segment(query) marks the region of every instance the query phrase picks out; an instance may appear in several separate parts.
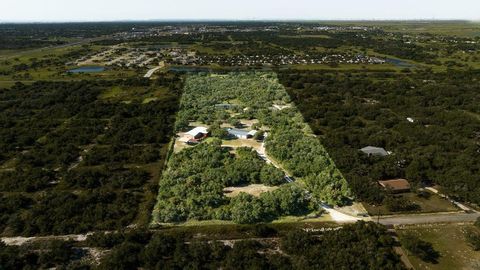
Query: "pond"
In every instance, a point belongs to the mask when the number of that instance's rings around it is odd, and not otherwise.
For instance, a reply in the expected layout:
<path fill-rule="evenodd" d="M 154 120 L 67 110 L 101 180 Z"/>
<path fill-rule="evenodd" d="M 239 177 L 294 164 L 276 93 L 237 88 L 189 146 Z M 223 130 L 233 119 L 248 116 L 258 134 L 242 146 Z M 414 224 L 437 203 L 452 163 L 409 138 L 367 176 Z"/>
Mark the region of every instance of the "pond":
<path fill-rule="evenodd" d="M 175 66 L 169 68 L 169 71 L 178 72 L 210 72 L 211 70 L 211 69 L 203 67 L 187 66 Z"/>
<path fill-rule="evenodd" d="M 74 69 L 68 71 L 68 72 L 73 73 L 95 73 L 102 72 L 106 69 L 104 67 L 96 66 L 84 66 L 86 67 L 81 67 Z"/>
<path fill-rule="evenodd" d="M 410 63 L 403 60 L 392 58 L 387 58 L 384 60 L 388 63 L 395 65 L 397 67 L 408 68 L 415 67 L 415 65 Z"/>

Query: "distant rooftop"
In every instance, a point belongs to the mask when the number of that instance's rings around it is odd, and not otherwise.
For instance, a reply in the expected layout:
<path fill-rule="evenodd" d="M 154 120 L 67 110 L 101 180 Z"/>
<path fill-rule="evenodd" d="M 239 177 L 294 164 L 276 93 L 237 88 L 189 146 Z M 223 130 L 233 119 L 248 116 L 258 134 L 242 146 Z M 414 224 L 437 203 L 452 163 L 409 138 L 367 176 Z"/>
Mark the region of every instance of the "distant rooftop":
<path fill-rule="evenodd" d="M 250 131 L 238 129 L 232 128 L 231 128 L 227 130 L 229 134 L 236 136 L 253 136 L 255 135 L 257 131 L 256 130 L 252 130 Z"/>
<path fill-rule="evenodd" d="M 395 192 L 405 191 L 409 191 L 411 187 L 410 186 L 409 182 L 405 179 L 393 179 L 389 180 L 385 180 L 379 181 L 377 182 L 383 187 L 387 189 L 389 189 Z"/>
<path fill-rule="evenodd" d="M 187 132 L 186 134 L 193 136 L 195 136 L 199 134 L 199 133 L 206 134 L 208 133 L 208 131 L 206 127 L 195 127 L 195 128 Z"/>
<path fill-rule="evenodd" d="M 214 106 L 215 108 L 228 109 L 237 107 L 239 105 L 231 104 L 215 104 Z"/>
<path fill-rule="evenodd" d="M 371 146 L 368 146 L 361 149 L 359 150 L 368 155 L 385 156 L 389 155 L 389 154 L 384 148 Z"/>

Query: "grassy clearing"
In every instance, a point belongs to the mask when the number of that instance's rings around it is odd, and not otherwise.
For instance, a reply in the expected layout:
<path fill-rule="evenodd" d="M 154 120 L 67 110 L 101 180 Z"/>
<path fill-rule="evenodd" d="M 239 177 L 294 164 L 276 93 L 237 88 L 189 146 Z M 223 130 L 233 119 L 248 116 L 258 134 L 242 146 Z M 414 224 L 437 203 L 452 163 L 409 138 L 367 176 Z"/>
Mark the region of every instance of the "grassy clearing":
<path fill-rule="evenodd" d="M 409 23 L 404 23 L 395 27 L 391 27 L 392 32 L 418 33 L 428 33 L 432 34 L 452 36 L 467 37 L 471 37 L 480 36 L 480 24 L 477 22 L 440 22 L 430 23 L 413 22 Z"/>
<path fill-rule="evenodd" d="M 331 37 L 327 35 L 323 35 L 319 34 L 317 35 L 313 34 L 311 35 L 305 34 L 301 34 L 303 35 L 279 35 L 279 37 L 286 38 L 319 38 L 330 39 Z"/>
<path fill-rule="evenodd" d="M 413 213 L 423 213 L 444 212 L 449 212 L 456 211 L 460 210 L 447 200 L 437 195 L 433 194 L 428 198 L 422 198 L 413 193 L 407 193 L 400 195 L 403 197 L 414 203 L 418 204 L 422 208 L 418 211 Z M 392 212 L 387 209 L 385 205 L 379 206 L 375 206 L 364 203 L 366 209 L 370 215 L 389 215 L 403 213 L 409 213 L 407 212 Z"/>
<path fill-rule="evenodd" d="M 166 94 L 168 90 L 162 87 L 154 87 L 156 88 L 148 87 L 130 87 L 118 86 L 114 86 L 101 93 L 99 97 L 100 99 L 104 99 L 118 101 L 123 101 L 123 102 L 127 101 L 138 100 L 145 104 L 156 100 L 160 98 Z"/>
<path fill-rule="evenodd" d="M 256 231 L 257 225 L 242 225 L 230 223 L 223 221 L 190 221 L 180 226 L 166 226 L 155 228 L 158 230 L 168 234 L 169 233 L 178 235 L 181 234 L 188 238 L 205 239 L 209 241 L 228 239 L 236 239 L 255 238 L 259 237 Z M 278 233 L 280 235 L 292 230 L 304 229 L 310 231 L 320 231 L 333 229 L 338 227 L 338 225 L 332 222 L 318 222 L 310 220 L 296 221 L 290 218 L 290 222 L 279 222 L 267 224 L 267 226 L 275 229 Z"/>
<path fill-rule="evenodd" d="M 347 25 L 354 26 L 360 24 L 366 26 L 373 26 L 380 27 L 390 32 L 395 32 L 411 34 L 418 34 L 427 33 L 439 35 L 466 37 L 471 37 L 480 36 L 480 23 L 476 22 L 460 21 L 352 21 L 344 22 L 335 20 L 334 25 Z"/>
<path fill-rule="evenodd" d="M 272 222 L 272 224 L 292 223 L 305 222 L 317 222 L 322 223 L 329 222 L 333 222 L 333 221 L 330 215 L 325 214 L 320 216 L 316 216 L 316 215 L 311 214 L 306 216 L 301 217 L 295 216 L 285 216 L 278 219 Z"/>
<path fill-rule="evenodd" d="M 0 85 L 4 84 L 8 86 L 12 85 L 2 81 L 20 81 L 24 80 L 28 81 L 47 80 L 71 80 L 94 79 L 111 79 L 134 75 L 137 73 L 131 70 L 116 70 L 110 69 L 100 73 L 94 74 L 68 74 L 67 71 L 78 66 L 74 65 L 68 65 L 68 63 L 84 54 L 82 46 L 67 46 L 69 47 L 51 48 L 44 48 L 29 50 L 19 50 L 3 51 L 0 54 L 0 70 L 8 71 L 19 65 L 26 65 L 30 66 L 27 70 L 12 73 L 11 75 L 0 77 Z M 46 61 L 44 60 L 52 61 L 56 64 L 46 65 L 41 65 L 34 68 L 31 67 L 32 63 L 36 61 Z M 101 46 L 89 46 L 88 53 L 97 53 L 105 48 Z"/>
<path fill-rule="evenodd" d="M 414 256 L 410 255 L 408 256 L 415 269 L 442 270 L 461 269 L 480 269 L 480 253 L 473 250 L 465 241 L 465 232 L 469 229 L 473 229 L 474 226 L 470 224 L 431 224 L 433 225 L 411 226 L 405 226 L 398 229 L 397 232 L 400 237 L 408 232 L 418 236 L 422 240 L 432 243 L 434 249 L 440 253 L 438 264 L 427 263 Z"/>
<path fill-rule="evenodd" d="M 357 70 L 372 71 L 389 71 L 394 72 L 402 70 L 402 69 L 390 64 L 366 65 L 368 64 L 341 64 L 337 66 L 332 66 L 324 64 L 311 64 L 307 65 L 293 65 L 289 67 L 300 70 L 328 70 L 343 71 L 354 70 L 359 71 Z"/>
<path fill-rule="evenodd" d="M 258 151 L 261 147 L 261 145 L 262 143 L 257 141 L 253 139 L 232 139 L 230 140 L 223 140 L 222 143 L 223 146 L 235 148 L 242 147 L 250 147 Z"/>
<path fill-rule="evenodd" d="M 3 81 L 0 78 L 0 88 L 9 88 L 13 86 L 14 84 L 15 86 L 16 81 L 9 80 Z M 33 80 L 32 82 L 28 82 L 29 83 L 33 83 Z M 22 82 L 22 83 L 26 83 L 27 82 Z"/>

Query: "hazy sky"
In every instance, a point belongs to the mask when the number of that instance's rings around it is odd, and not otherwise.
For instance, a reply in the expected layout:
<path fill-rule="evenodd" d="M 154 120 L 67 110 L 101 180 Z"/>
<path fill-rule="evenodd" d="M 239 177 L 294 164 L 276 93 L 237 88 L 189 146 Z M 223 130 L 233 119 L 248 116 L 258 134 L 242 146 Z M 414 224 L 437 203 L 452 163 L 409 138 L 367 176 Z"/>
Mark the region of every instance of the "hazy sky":
<path fill-rule="evenodd" d="M 35 0 L 0 0 L 0 21 L 73 21 L 130 20 L 213 19 L 227 19 L 231 20 L 246 19 L 317 19 L 321 20 L 336 19 L 457 19 L 480 20 L 480 0 L 318 0 L 176 0 Z"/>

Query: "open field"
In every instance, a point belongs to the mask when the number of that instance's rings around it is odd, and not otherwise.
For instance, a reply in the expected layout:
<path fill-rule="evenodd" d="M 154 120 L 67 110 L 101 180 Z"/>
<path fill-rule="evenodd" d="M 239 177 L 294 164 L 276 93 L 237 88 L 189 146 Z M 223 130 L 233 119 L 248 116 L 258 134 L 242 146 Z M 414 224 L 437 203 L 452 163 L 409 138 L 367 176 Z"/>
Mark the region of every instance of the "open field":
<path fill-rule="evenodd" d="M 465 241 L 465 233 L 467 229 L 474 229 L 471 224 L 433 224 L 429 225 L 424 225 L 406 226 L 398 227 L 396 231 L 400 237 L 408 232 L 418 236 L 422 240 L 432 243 L 434 249 L 440 253 L 440 257 L 437 264 L 427 263 L 414 256 L 410 255 L 408 257 L 416 269 L 421 270 L 442 270 L 461 269 L 470 270 L 477 269 L 480 265 L 480 254 L 478 251 L 474 251 Z"/>
<path fill-rule="evenodd" d="M 47 50 L 17 50 L 9 51 L 5 54 L 0 54 L 0 71 L 7 71 L 7 73 L 0 76 L 0 84 L 8 85 L 8 81 L 24 81 L 51 80 L 55 81 L 68 80 L 97 79 L 112 79 L 135 75 L 136 71 L 125 69 L 108 69 L 103 72 L 92 74 L 88 73 L 74 74 L 67 73 L 68 70 L 79 67 L 70 63 L 77 57 L 88 54 L 93 54 L 101 51 L 105 48 L 103 46 L 93 45 L 85 47 L 79 45 L 51 48 Z"/>
<path fill-rule="evenodd" d="M 230 139 L 228 140 L 222 140 L 222 145 L 226 147 L 236 148 L 243 147 L 250 147 L 257 151 L 259 151 L 261 148 L 262 143 L 257 141 L 253 139 Z"/>
<path fill-rule="evenodd" d="M 449 201 L 437 195 L 432 194 L 429 198 L 423 198 L 413 193 L 405 193 L 398 196 L 406 199 L 415 204 L 416 204 L 421 208 L 417 211 L 405 212 L 395 212 L 389 211 L 385 205 L 379 206 L 375 206 L 368 204 L 364 203 L 364 205 L 370 215 L 391 215 L 405 213 L 423 213 L 446 212 L 451 212 L 458 211 L 462 210 L 458 208 Z"/>
<path fill-rule="evenodd" d="M 480 23 L 460 20 L 458 21 L 446 21 L 424 20 L 419 20 L 417 21 L 374 21 L 376 22 L 368 21 L 356 21 L 344 22 L 340 21 L 328 22 L 324 22 L 328 25 L 359 26 L 357 25 L 368 26 L 374 26 L 379 27 L 388 31 L 410 34 L 417 34 L 428 33 L 436 35 L 456 36 L 463 37 L 471 37 L 480 36 Z"/>

